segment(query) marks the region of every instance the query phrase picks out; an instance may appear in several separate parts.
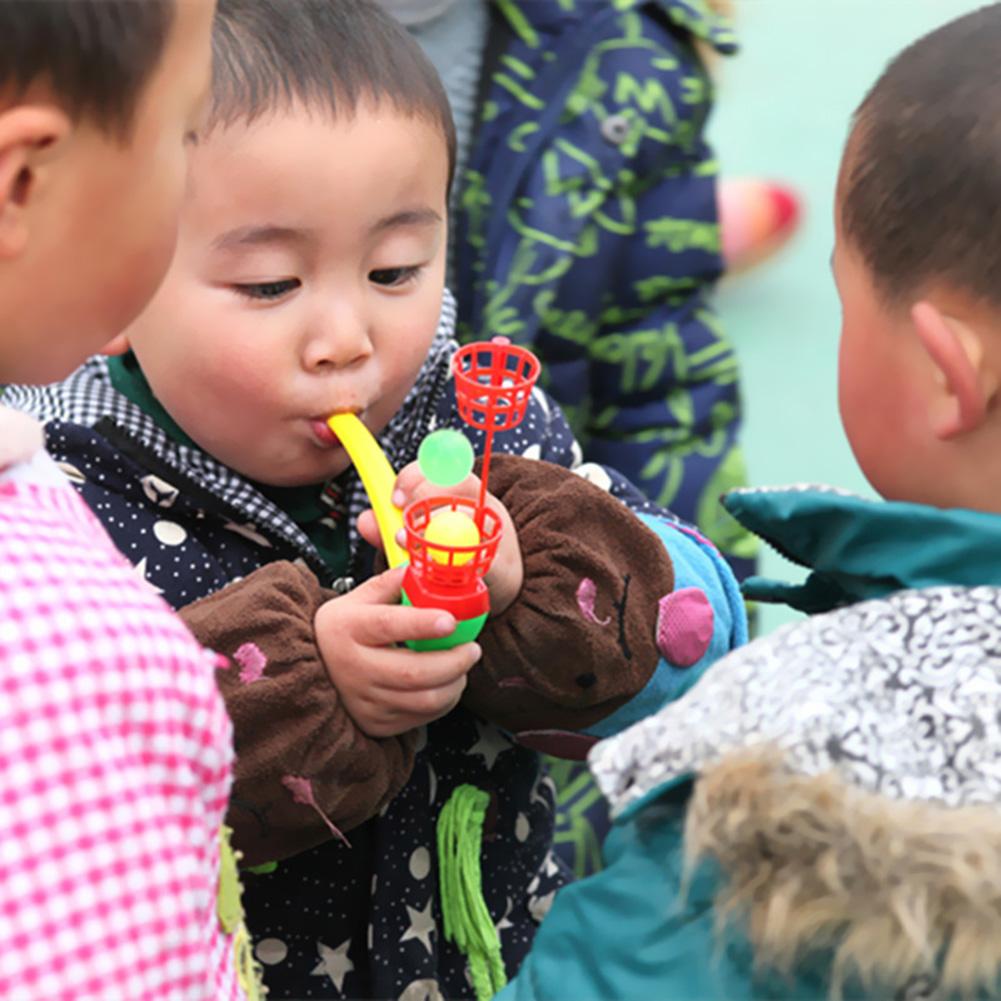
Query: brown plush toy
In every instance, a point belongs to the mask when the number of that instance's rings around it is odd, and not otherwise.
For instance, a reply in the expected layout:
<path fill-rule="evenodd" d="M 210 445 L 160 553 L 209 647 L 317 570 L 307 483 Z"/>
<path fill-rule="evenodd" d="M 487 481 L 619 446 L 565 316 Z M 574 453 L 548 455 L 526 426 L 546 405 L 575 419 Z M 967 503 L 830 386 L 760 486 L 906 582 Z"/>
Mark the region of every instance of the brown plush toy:
<path fill-rule="evenodd" d="M 659 707 L 665 695 L 657 672 L 682 673 L 706 652 L 713 634 L 713 612 L 703 593 L 692 587 L 676 594 L 674 568 L 661 539 L 620 501 L 564 467 L 501 454 L 494 458 L 490 485 L 517 525 L 525 572 L 521 594 L 503 614 L 489 620 L 480 637 L 483 659 L 470 672 L 462 704 L 529 747 L 579 759 L 602 734 L 601 725 L 614 717 L 622 725 Z M 376 740 L 359 730 L 340 702 L 316 646 L 312 620 L 321 604 L 337 596 L 321 587 L 308 569 L 278 561 L 180 611 L 200 642 L 224 655 L 229 664 L 218 676 L 235 727 L 237 759 L 230 817 L 236 841 L 249 864 L 291 856 L 369 819 L 402 788 L 413 768 L 416 734 Z"/>
<path fill-rule="evenodd" d="M 463 705 L 512 733 L 521 743 L 558 756 L 583 758 L 596 738 L 579 732 L 611 715 L 647 685 L 662 658 L 656 643 L 659 601 L 674 590 L 674 570 L 662 542 L 622 502 L 563 466 L 499 454 L 491 465 L 490 490 L 504 503 L 517 527 L 524 565 L 524 586 L 515 603 L 500 616 L 490 619 L 480 639 L 484 659 L 469 673 Z"/>

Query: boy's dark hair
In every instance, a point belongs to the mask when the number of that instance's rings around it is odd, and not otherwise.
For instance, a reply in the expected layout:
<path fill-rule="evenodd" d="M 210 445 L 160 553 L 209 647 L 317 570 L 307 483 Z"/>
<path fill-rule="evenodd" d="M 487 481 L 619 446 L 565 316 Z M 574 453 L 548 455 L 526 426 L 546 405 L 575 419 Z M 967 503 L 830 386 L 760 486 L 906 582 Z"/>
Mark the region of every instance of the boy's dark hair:
<path fill-rule="evenodd" d="M 110 135 L 124 140 L 130 132 L 136 105 L 162 54 L 173 21 L 175 0 L 0 0 L 0 88 L 11 89 L 16 99 L 35 81 L 44 82 L 74 119 L 85 118 Z"/>
<path fill-rule="evenodd" d="M 362 100 L 388 101 L 405 115 L 423 118 L 440 129 L 447 146 L 450 188 L 455 164 L 455 130 L 447 95 L 433 66 L 403 26 L 369 0 L 219 0 L 213 31 L 213 88 L 207 130 L 239 121 L 248 122 L 272 110 L 289 108 L 297 102 L 337 115 L 352 115 Z"/>
<path fill-rule="evenodd" d="M 994 4 L 947 24 L 915 42 L 894 59 L 858 108 L 844 158 L 840 183 L 840 221 L 845 235 L 864 260 L 880 293 L 890 302 L 899 302 L 933 283 L 943 282 L 985 301 L 1001 304 L 1001 4 Z"/>

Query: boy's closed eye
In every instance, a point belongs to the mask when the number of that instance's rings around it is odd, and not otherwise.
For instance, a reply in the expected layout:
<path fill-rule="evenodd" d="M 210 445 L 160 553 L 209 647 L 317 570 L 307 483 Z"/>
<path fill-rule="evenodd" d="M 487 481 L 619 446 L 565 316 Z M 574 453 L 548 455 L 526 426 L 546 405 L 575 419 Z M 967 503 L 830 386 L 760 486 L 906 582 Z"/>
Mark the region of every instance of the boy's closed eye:
<path fill-rule="evenodd" d="M 240 295 L 258 301 L 267 301 L 280 299 L 302 286 L 301 280 L 296 278 L 269 281 L 236 283 L 231 287 Z M 406 266 L 393 268 L 375 269 L 369 273 L 369 280 L 377 285 L 388 288 L 399 288 L 404 287 L 416 279 L 424 266 Z"/>
<path fill-rule="evenodd" d="M 423 269 L 423 266 L 406 266 L 400 267 L 375 269 L 369 272 L 369 280 L 377 285 L 390 288 L 400 288 L 415 280 Z"/>
<path fill-rule="evenodd" d="M 271 281 L 233 284 L 233 289 L 240 295 L 255 300 L 275 300 L 280 299 L 301 286 L 301 280 L 294 278 Z"/>

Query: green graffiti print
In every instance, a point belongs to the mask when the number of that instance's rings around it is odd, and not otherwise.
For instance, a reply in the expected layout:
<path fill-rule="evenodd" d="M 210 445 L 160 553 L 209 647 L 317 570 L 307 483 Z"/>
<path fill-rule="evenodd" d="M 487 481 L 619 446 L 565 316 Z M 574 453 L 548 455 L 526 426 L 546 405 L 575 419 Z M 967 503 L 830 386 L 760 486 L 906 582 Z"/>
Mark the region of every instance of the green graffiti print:
<path fill-rule="evenodd" d="M 580 878 L 597 871 L 602 867 L 601 854 L 601 841 L 588 815 L 604 799 L 587 768 L 583 763 L 545 757 L 544 761 L 556 788 L 556 805 L 558 822 L 554 837 L 554 844 L 569 846 L 572 859 L 571 864 L 575 877 Z"/>
<path fill-rule="evenodd" d="M 711 210 L 711 188 L 720 168 L 702 133 L 713 95 L 711 77 L 684 36 L 714 44 L 731 44 L 733 35 L 705 0 L 605 0 L 601 5 L 572 0 L 494 0 L 513 37 L 494 68 L 480 123 L 486 154 L 466 170 L 458 206 L 468 284 L 459 291 L 476 316 L 460 327 L 464 338 L 503 335 L 533 346 L 544 360 L 581 363 L 544 367 L 565 413 L 585 449 L 621 440 L 628 448 L 629 473 L 653 500 L 700 522 L 701 529 L 729 555 L 753 555 L 754 542 L 714 504 L 715 494 L 744 480 L 743 458 L 732 442 L 738 418 L 737 363 L 730 343 L 712 310 L 703 307 L 717 263 L 690 254 L 720 255 L 719 229 Z M 603 25 L 580 50 L 574 65 L 560 68 L 558 43 L 590 31 L 600 19 Z M 592 851 L 585 828 L 564 832 L 581 856 Z M 499 235 L 499 246 L 487 246 L 488 233 Z M 549 82 L 559 80 L 558 107 Z M 588 367 L 586 386 L 577 377 Z"/>
<path fill-rule="evenodd" d="M 720 496 L 726 492 L 747 483 L 747 473 L 742 450 L 734 445 L 727 453 L 704 488 L 698 502 L 697 522 L 708 538 L 718 546 L 722 552 L 744 558 L 755 558 L 759 548 L 756 538 L 748 533 L 735 519 L 726 512 L 719 500 Z"/>
<path fill-rule="evenodd" d="M 649 278 L 634 282 L 633 287 L 640 301 L 644 303 L 651 303 L 668 296 L 689 292 L 698 287 L 698 281 L 691 277 L 653 276 Z"/>
<path fill-rule="evenodd" d="M 562 310 L 552 305 L 557 296 L 555 290 L 549 289 L 537 294 L 533 304 L 535 312 L 546 329 L 561 339 L 583 346 L 589 344 L 597 331 L 599 324 L 588 316 L 583 310 Z"/>
<path fill-rule="evenodd" d="M 674 253 L 680 253 L 688 249 L 700 249 L 717 254 L 720 249 L 720 240 L 718 224 L 666 217 L 649 221 L 644 224 L 647 236 L 647 245 L 653 248 L 663 247 Z"/>
<path fill-rule="evenodd" d="M 673 124 L 678 120 L 674 105 L 666 88 L 660 80 L 653 78 L 642 81 L 628 73 L 618 73 L 613 93 L 615 102 L 624 105 L 632 101 L 646 114 L 659 113 L 663 122 Z"/>
<path fill-rule="evenodd" d="M 473 247 L 480 250 L 485 244 L 485 233 L 491 207 L 491 199 L 484 176 L 476 171 L 468 170 L 465 177 L 465 186 L 461 198 L 461 209 L 467 214 L 469 231 L 468 240 Z"/>

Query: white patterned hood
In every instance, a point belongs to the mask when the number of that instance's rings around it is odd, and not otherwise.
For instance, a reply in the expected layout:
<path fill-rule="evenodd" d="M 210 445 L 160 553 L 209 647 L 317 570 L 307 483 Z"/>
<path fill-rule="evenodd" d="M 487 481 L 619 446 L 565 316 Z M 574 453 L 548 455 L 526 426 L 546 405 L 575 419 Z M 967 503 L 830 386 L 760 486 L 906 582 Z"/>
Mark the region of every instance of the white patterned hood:
<path fill-rule="evenodd" d="M 724 657 L 682 698 L 619 735 L 595 746 L 588 758 L 616 817 L 628 812 L 650 794 L 712 766 L 729 752 L 771 744 L 781 749 L 789 767 L 808 776 L 833 771 L 852 786 L 896 800 L 935 802 L 948 806 L 1001 803 L 1001 587 L 940 587 L 900 592 L 791 624 Z"/>

